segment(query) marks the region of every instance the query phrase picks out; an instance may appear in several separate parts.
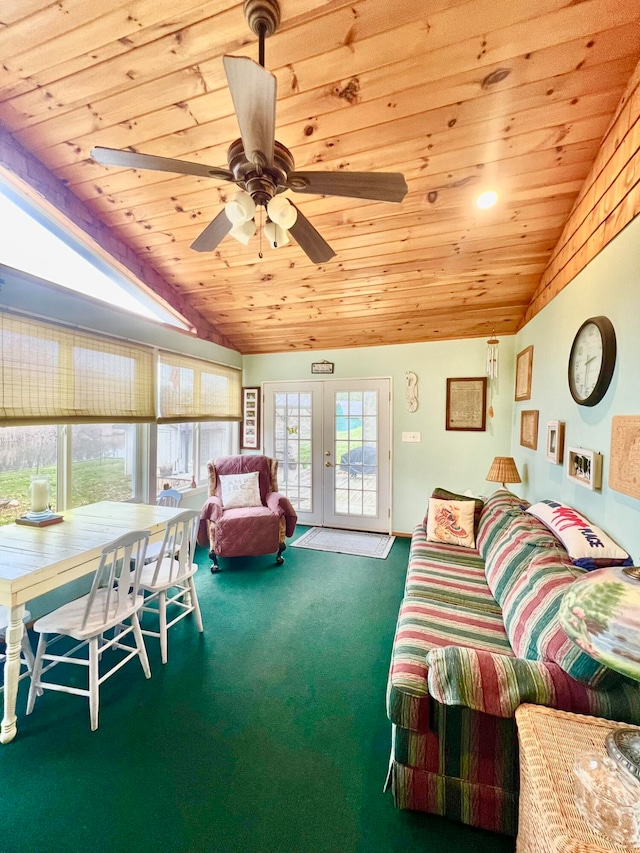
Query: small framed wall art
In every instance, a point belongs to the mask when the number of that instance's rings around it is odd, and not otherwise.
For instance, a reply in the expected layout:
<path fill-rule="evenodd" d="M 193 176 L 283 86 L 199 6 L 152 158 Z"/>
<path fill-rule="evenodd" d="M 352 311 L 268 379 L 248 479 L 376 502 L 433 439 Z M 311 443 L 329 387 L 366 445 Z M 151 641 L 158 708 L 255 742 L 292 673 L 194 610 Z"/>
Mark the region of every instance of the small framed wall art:
<path fill-rule="evenodd" d="M 334 363 L 330 362 L 326 360 L 320 362 L 316 362 L 311 364 L 311 374 L 334 374 Z"/>
<path fill-rule="evenodd" d="M 537 450 L 538 436 L 538 426 L 539 414 L 538 410 L 527 410 L 521 412 L 520 441 L 520 445 L 533 450 Z"/>
<path fill-rule="evenodd" d="M 602 454 L 588 449 L 572 447 L 567 447 L 567 475 L 568 479 L 592 491 L 600 489 L 602 485 L 602 468 L 603 458 Z"/>
<path fill-rule="evenodd" d="M 526 348 L 517 355 L 516 366 L 515 397 L 515 401 L 522 401 L 530 399 L 531 395 L 532 368 L 533 354 L 533 345 Z"/>
<path fill-rule="evenodd" d="M 242 387 L 242 410 L 243 418 L 241 426 L 241 449 L 258 449 L 260 446 L 260 387 Z"/>
<path fill-rule="evenodd" d="M 549 421 L 547 424 L 547 434 L 545 455 L 547 460 L 555 464 L 562 464 L 564 453 L 564 443 L 565 423 L 560 421 Z"/>
<path fill-rule="evenodd" d="M 487 377 L 474 377 L 472 378 L 447 378 L 446 405 L 446 430 L 486 431 L 486 411 Z"/>

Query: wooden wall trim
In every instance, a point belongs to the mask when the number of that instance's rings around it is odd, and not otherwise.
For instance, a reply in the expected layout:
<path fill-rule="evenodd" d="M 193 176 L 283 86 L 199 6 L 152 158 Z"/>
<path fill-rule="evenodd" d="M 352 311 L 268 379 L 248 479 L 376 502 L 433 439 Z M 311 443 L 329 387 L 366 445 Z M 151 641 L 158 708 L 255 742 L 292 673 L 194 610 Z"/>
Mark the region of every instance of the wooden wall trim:
<path fill-rule="evenodd" d="M 640 62 L 631 78 L 601 145 L 598 155 L 580 192 L 561 236 L 520 324 L 520 329 L 549 303 L 640 211 Z"/>
<path fill-rule="evenodd" d="M 140 286 L 159 298 L 193 327 L 199 338 L 236 350 L 234 346 L 195 310 L 161 275 L 111 232 L 109 228 L 97 220 L 87 206 L 79 199 L 39 161 L 18 143 L 13 136 L 0 125 L 0 171 L 7 179 L 45 209 L 72 233 L 86 242 L 87 238 L 100 256 L 128 276 L 132 275 Z"/>

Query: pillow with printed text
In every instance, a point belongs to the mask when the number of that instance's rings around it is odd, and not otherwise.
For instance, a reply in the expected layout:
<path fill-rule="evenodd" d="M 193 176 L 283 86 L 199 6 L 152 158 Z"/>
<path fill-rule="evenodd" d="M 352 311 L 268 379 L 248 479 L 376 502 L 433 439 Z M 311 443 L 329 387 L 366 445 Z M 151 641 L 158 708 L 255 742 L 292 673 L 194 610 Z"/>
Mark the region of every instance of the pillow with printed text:
<path fill-rule="evenodd" d="M 220 475 L 220 494 L 224 509 L 252 507 L 262 505 L 259 488 L 259 474 L 257 471 L 242 474 Z"/>
<path fill-rule="evenodd" d="M 551 500 L 543 500 L 529 507 L 526 511 L 543 522 L 560 541 L 566 549 L 572 562 L 582 568 L 589 570 L 609 566 L 629 566 L 634 563 L 628 553 L 614 542 L 607 534 L 576 510 L 560 502 Z"/>

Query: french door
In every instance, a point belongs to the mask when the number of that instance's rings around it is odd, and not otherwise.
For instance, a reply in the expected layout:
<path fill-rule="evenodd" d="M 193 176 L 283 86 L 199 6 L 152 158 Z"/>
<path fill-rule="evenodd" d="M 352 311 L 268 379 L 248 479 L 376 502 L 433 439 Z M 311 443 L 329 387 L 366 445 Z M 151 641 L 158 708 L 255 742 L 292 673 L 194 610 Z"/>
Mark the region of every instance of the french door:
<path fill-rule="evenodd" d="M 278 478 L 280 491 L 290 499 L 297 512 L 299 523 L 369 531 L 390 532 L 390 430 L 391 388 L 389 379 L 362 380 L 320 380 L 304 382 L 265 383 L 263 387 L 264 439 L 265 453 L 279 460 Z"/>

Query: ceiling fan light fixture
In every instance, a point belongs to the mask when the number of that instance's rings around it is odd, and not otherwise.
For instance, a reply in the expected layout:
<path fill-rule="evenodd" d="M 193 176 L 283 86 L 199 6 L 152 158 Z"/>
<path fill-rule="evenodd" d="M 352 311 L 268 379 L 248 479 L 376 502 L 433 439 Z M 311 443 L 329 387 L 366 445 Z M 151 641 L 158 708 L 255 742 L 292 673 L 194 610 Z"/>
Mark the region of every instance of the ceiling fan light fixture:
<path fill-rule="evenodd" d="M 256 225 L 255 220 L 251 219 L 247 221 L 234 226 L 229 233 L 232 237 L 244 245 L 248 245 L 250 240 L 256 232 Z"/>
<path fill-rule="evenodd" d="M 288 231 L 273 221 L 269 220 L 264 227 L 264 234 L 272 249 L 288 245 L 290 242 Z"/>
<path fill-rule="evenodd" d="M 297 209 L 284 195 L 277 195 L 270 199 L 267 205 L 267 210 L 269 218 L 282 229 L 289 230 L 295 223 L 297 219 Z"/>
<path fill-rule="evenodd" d="M 251 221 L 255 214 L 256 206 L 250 194 L 244 191 L 239 191 L 225 206 L 225 212 L 228 219 L 235 227 Z"/>

